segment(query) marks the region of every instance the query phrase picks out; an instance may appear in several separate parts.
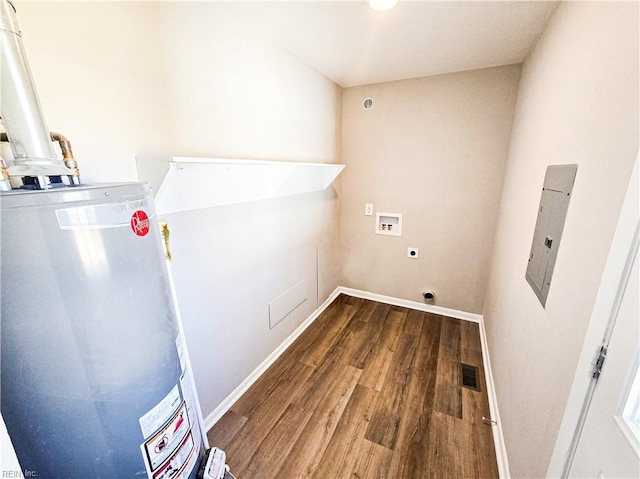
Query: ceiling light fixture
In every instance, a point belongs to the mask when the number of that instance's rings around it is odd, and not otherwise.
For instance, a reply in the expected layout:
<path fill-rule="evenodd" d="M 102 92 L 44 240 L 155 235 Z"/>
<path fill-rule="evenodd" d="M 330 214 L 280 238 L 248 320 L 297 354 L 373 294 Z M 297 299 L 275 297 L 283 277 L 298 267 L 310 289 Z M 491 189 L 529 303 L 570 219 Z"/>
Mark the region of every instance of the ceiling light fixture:
<path fill-rule="evenodd" d="M 372 9 L 380 11 L 388 10 L 392 8 L 396 5 L 398 0 L 369 0 L 369 5 Z"/>

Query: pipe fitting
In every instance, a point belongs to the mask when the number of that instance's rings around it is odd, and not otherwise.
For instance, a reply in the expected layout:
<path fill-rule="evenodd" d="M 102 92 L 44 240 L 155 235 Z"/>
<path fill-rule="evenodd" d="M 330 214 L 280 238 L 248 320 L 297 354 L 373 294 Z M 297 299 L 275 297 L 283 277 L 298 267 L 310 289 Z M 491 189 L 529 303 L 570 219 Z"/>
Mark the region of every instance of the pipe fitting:
<path fill-rule="evenodd" d="M 9 173 L 4 160 L 0 157 L 0 191 L 11 191 L 12 187 L 11 186 Z"/>
<path fill-rule="evenodd" d="M 76 186 L 80 184 L 80 175 L 78 163 L 74 158 L 71 143 L 66 136 L 56 132 L 49 132 L 50 140 L 58 142 L 63 158 L 63 162 L 66 167 L 74 173 L 67 175 L 72 186 Z M 2 132 L 0 135 L 0 142 L 10 142 L 7 133 Z M 7 171 L 7 175 L 9 174 L 5 164 L 3 163 L 2 167 Z M 0 191 L 2 191 L 1 186 Z"/>
<path fill-rule="evenodd" d="M 424 291 L 422 294 L 426 304 L 434 304 L 435 298 L 435 293 L 432 291 Z"/>
<path fill-rule="evenodd" d="M 70 180 L 73 185 L 79 185 L 80 183 L 79 179 L 80 175 L 78 164 L 73 155 L 71 143 L 68 138 L 61 134 L 56 132 L 50 132 L 50 137 L 52 141 L 57 141 L 60 147 L 63 158 L 64 165 L 75 173 L 70 176 Z"/>

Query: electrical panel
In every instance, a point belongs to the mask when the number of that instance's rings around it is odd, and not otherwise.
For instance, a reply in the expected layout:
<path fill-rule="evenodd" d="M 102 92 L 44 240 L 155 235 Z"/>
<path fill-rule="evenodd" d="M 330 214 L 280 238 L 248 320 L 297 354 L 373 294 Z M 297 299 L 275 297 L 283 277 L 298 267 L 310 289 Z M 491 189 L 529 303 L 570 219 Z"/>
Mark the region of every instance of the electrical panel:
<path fill-rule="evenodd" d="M 526 274 L 526 279 L 543 306 L 545 306 L 567 213 L 578 165 L 552 165 L 547 168 L 538 213 Z"/>

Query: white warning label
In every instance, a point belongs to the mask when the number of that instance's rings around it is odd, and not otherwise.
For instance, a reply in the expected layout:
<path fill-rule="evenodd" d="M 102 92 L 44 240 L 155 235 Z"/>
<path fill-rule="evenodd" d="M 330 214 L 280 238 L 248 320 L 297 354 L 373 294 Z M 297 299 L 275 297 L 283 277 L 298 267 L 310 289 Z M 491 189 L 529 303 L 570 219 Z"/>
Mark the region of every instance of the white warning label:
<path fill-rule="evenodd" d="M 191 433 L 190 432 L 173 456 L 156 471 L 151 478 L 156 479 L 170 479 L 187 477 L 193 468 L 197 453 Z"/>
<path fill-rule="evenodd" d="M 197 415 L 197 411 L 194 406 L 198 404 L 195 398 L 195 392 L 192 386 L 191 381 L 190 369 L 186 369 L 183 374 L 180 380 L 185 403 L 191 424 L 195 434 L 199 432 L 198 423 L 199 419 Z"/>
<path fill-rule="evenodd" d="M 155 435 L 150 440 L 145 443 L 145 449 L 152 471 L 155 471 L 180 446 L 182 441 L 189 431 L 190 427 L 189 418 L 187 412 L 186 406 L 183 402 L 182 405 L 172 419 Z"/>
<path fill-rule="evenodd" d="M 139 420 L 142 433 L 144 438 L 148 438 L 164 425 L 176 412 L 181 403 L 179 388 L 177 383 L 168 394 L 155 406 L 143 416 Z"/>

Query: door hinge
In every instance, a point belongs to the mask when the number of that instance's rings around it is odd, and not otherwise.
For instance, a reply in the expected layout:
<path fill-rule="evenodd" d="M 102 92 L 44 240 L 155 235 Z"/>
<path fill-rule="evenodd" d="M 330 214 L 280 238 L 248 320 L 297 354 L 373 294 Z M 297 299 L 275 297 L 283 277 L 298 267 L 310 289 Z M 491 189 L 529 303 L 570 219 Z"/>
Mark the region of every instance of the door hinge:
<path fill-rule="evenodd" d="M 592 378 L 596 379 L 596 381 L 600 377 L 607 354 L 607 347 L 601 346 L 597 352 L 593 365 L 591 373 Z"/>

